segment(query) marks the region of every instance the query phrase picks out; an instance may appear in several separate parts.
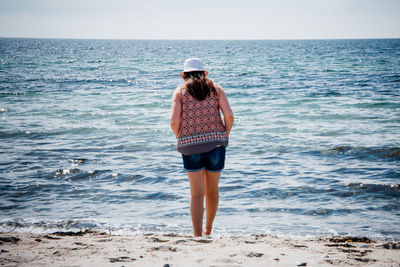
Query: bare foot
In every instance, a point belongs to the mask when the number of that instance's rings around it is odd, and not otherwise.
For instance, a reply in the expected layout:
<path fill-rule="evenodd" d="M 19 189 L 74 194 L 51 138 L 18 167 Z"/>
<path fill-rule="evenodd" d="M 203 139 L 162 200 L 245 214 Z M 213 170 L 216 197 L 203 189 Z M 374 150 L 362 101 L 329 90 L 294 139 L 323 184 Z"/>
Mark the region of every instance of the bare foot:
<path fill-rule="evenodd" d="M 211 234 L 212 230 L 212 228 L 204 227 L 203 229 L 203 233 L 208 236 Z"/>

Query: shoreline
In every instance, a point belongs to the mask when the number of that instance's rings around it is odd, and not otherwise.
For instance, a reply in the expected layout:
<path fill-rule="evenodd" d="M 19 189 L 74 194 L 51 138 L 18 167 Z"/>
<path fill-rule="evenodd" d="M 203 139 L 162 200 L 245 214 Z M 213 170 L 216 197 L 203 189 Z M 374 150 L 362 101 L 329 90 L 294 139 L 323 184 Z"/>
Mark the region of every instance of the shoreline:
<path fill-rule="evenodd" d="M 281 266 L 400 266 L 400 242 L 393 242 L 382 240 L 375 240 L 365 237 L 351 237 L 327 236 L 315 237 L 302 240 L 260 234 L 201 237 L 202 238 L 172 233 L 167 234 L 153 233 L 140 233 L 129 235 L 115 235 L 89 230 L 75 232 L 54 232 L 50 234 L 37 234 L 12 232 L 8 233 L 0 233 L 0 265 L 5 266 L 172 266 L 268 266 L 272 265 Z"/>

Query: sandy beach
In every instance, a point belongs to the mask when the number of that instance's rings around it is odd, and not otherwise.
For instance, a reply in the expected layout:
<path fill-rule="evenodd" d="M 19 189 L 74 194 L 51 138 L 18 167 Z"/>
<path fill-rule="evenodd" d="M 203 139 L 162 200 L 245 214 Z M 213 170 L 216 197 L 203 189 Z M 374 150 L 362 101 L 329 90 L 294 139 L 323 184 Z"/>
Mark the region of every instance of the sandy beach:
<path fill-rule="evenodd" d="M 379 241 L 357 237 L 323 237 L 300 240 L 270 235 L 216 236 L 198 238 L 175 234 L 142 233 L 121 236 L 87 230 L 83 232 L 55 232 L 47 235 L 41 234 L 0 233 L 0 262 L 2 266 L 166 266 L 292 266 L 400 266 L 400 242 Z"/>

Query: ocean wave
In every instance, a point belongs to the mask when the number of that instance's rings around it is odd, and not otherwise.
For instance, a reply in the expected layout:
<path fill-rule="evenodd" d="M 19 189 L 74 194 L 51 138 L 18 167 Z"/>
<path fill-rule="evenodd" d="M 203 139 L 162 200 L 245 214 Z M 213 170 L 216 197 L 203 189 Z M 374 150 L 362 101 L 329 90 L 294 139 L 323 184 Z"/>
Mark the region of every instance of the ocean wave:
<path fill-rule="evenodd" d="M 395 102 L 387 101 L 374 101 L 372 102 L 368 102 L 355 104 L 354 107 L 365 108 L 378 109 L 376 108 L 383 109 L 395 109 L 399 107 L 399 103 Z"/>
<path fill-rule="evenodd" d="M 46 137 L 44 136 L 48 136 L 52 135 L 49 133 L 45 133 L 41 131 L 21 130 L 17 130 L 19 131 L 0 131 L 0 138 L 4 139 L 8 139 L 8 138 L 12 139 L 20 137 L 27 137 L 31 139 L 38 139 Z"/>
<path fill-rule="evenodd" d="M 25 138 L 33 140 L 38 140 L 45 139 L 52 136 L 72 134 L 86 134 L 88 135 L 95 132 L 101 131 L 104 128 L 100 127 L 87 127 L 81 126 L 83 127 L 73 127 L 54 129 L 49 130 L 45 129 L 41 130 L 32 130 L 28 129 L 22 130 L 0 131 L 0 138 L 5 139 L 12 139 Z"/>
<path fill-rule="evenodd" d="M 400 160 L 400 147 L 386 147 L 388 146 L 380 147 L 373 147 L 353 146 L 349 146 L 343 145 L 341 146 L 337 146 L 333 148 L 325 149 L 320 151 L 321 155 L 330 156 L 342 155 L 355 157 L 363 159 L 372 158 L 379 158 L 389 160 Z"/>
<path fill-rule="evenodd" d="M 247 212 L 254 213 L 259 213 L 259 212 L 263 213 L 267 212 L 268 213 L 277 213 L 294 214 L 298 215 L 317 216 L 329 216 L 333 215 L 350 214 L 360 212 L 364 211 L 361 209 L 354 208 L 356 209 L 346 208 L 337 208 L 339 209 L 325 208 L 310 209 L 302 208 L 290 208 L 284 207 L 282 208 L 252 208 L 246 209 Z"/>
<path fill-rule="evenodd" d="M 39 220 L 15 219 L 6 219 L 0 222 L 0 232 L 18 232 L 39 233 L 43 234 L 58 231 L 80 231 L 83 229 L 97 228 L 101 228 L 101 225 L 97 221 L 85 220 L 69 220 L 51 221 Z"/>
<path fill-rule="evenodd" d="M 339 190 L 336 195 L 344 196 L 342 193 L 345 193 L 345 196 L 349 196 L 364 195 L 369 196 L 375 198 L 383 198 L 387 199 L 394 198 L 400 198 L 400 184 L 381 184 L 359 183 L 350 183 L 343 186 L 348 190 Z"/>
<path fill-rule="evenodd" d="M 283 188 L 277 188 L 273 187 L 265 188 L 259 188 L 239 193 L 239 196 L 250 195 L 256 198 L 272 200 L 296 199 L 299 197 L 303 198 L 305 202 L 313 202 L 327 197 L 329 198 L 333 197 L 344 198 L 355 197 L 362 198 L 387 199 L 400 197 L 400 191 L 399 184 L 377 184 L 351 183 L 347 184 L 339 183 L 318 188 L 310 186 L 295 186 Z"/>
<path fill-rule="evenodd" d="M 336 90 L 321 90 L 323 91 L 314 92 L 306 94 L 307 96 L 312 97 L 338 97 L 343 95 L 343 93 L 339 92 Z"/>
<path fill-rule="evenodd" d="M 127 235 L 146 232 L 168 233 L 172 232 L 177 233 L 188 234 L 191 230 L 189 226 L 179 225 L 172 223 L 167 224 L 163 223 L 158 224 L 154 223 L 143 224 L 141 223 L 111 223 L 94 219 L 86 219 L 78 220 L 74 219 L 60 220 L 53 221 L 49 220 L 25 219 L 18 218 L 14 219 L 5 219 L 0 222 L 0 232 L 6 233 L 7 232 L 32 233 L 37 234 L 48 234 L 56 232 L 77 232 L 94 230 L 109 233 L 107 234 L 123 235 Z"/>
<path fill-rule="evenodd" d="M 50 174 L 49 177 L 58 178 L 69 179 L 67 180 L 73 181 L 82 180 L 95 177 L 100 175 L 101 174 L 106 172 L 107 171 L 99 170 L 94 170 L 84 171 L 80 169 L 76 168 L 71 168 L 69 169 L 59 169 Z"/>

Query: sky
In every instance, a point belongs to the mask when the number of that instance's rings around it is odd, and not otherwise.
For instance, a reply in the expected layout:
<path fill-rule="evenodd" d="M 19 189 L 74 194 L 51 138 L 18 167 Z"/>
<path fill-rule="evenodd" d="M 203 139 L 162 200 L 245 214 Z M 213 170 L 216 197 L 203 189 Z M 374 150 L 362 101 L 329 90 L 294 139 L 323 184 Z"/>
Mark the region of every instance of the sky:
<path fill-rule="evenodd" d="M 17 0 L 0 0 L 0 37 L 68 38 L 109 39 L 325 39 L 348 38 L 400 38 L 400 0 L 240 0 L 203 0 L 197 1 L 179 0 Z"/>

